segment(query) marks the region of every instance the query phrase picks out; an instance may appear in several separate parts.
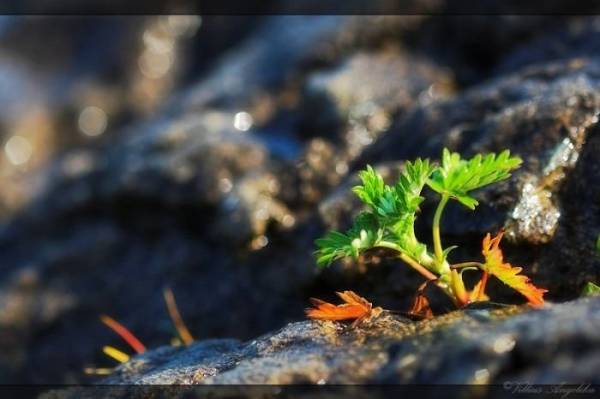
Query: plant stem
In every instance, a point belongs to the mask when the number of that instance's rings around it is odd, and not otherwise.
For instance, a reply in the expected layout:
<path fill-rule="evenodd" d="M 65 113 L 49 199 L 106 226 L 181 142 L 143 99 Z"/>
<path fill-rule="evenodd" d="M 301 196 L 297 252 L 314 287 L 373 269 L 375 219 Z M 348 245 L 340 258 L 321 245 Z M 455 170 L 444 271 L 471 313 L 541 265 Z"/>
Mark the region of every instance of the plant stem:
<path fill-rule="evenodd" d="M 436 280 L 439 278 L 425 267 L 408 255 L 401 251 L 400 247 L 394 243 L 385 241 L 381 241 L 376 245 L 380 247 L 396 250 L 399 253 L 398 257 L 422 275 L 429 280 Z"/>
<path fill-rule="evenodd" d="M 443 210 L 449 199 L 449 197 L 447 194 L 443 194 L 441 199 L 438 205 L 434 216 L 433 223 L 433 239 L 435 256 L 440 264 L 443 260 L 443 251 L 441 243 L 440 234 L 440 225 L 441 217 Z"/>
<path fill-rule="evenodd" d="M 423 266 L 417 262 L 415 261 L 410 257 L 402 253 L 399 256 L 402 260 L 429 280 L 436 280 L 439 278 Z"/>
<path fill-rule="evenodd" d="M 480 268 L 484 265 L 482 263 L 478 262 L 462 262 L 464 263 L 459 263 L 450 265 L 450 268 L 453 269 L 459 269 L 467 267 L 475 267 Z"/>
<path fill-rule="evenodd" d="M 451 286 L 454 297 L 459 305 L 459 307 L 463 307 L 467 304 L 469 299 L 468 294 L 463 282 L 462 277 L 457 271 L 456 269 L 451 271 Z"/>
<path fill-rule="evenodd" d="M 398 245 L 392 242 L 386 241 L 380 241 L 377 245 L 377 247 L 388 248 L 396 251 L 399 253 L 398 257 L 431 282 L 437 286 L 460 308 L 460 303 L 459 303 L 447 281 L 444 281 L 443 276 L 439 277 L 433 273 L 428 269 L 410 256 L 404 253 Z"/>

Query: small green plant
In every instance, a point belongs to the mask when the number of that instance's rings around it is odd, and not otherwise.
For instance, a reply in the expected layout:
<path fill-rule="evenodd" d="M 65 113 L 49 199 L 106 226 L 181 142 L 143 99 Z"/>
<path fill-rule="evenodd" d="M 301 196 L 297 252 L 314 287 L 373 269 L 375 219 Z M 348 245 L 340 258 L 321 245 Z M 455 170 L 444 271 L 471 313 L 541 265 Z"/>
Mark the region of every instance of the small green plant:
<path fill-rule="evenodd" d="M 581 293 L 581 296 L 595 296 L 600 295 L 600 286 L 597 285 L 591 282 L 587 282 L 583 289 Z"/>
<path fill-rule="evenodd" d="M 444 148 L 441 165 L 435 165 L 426 159 L 407 162 L 397 182 L 392 186 L 385 184 L 382 176 L 369 166 L 359 174 L 362 183 L 352 190 L 367 207 L 355 218 L 353 226 L 345 233 L 331 231 L 324 237 L 316 240 L 317 249 L 316 254 L 318 266 L 328 266 L 335 260 L 346 257 L 356 257 L 372 248 L 385 248 L 394 252 L 398 258 L 421 274 L 426 280 L 419 290 L 413 311 L 424 313 L 427 302 L 423 296 L 423 289 L 430 283 L 437 285 L 459 308 L 471 302 L 488 300 L 485 289 L 490 274 L 526 297 L 531 305 L 543 305 L 543 295 L 546 290 L 535 287 L 526 276 L 519 274 L 522 269 L 505 262 L 499 245 L 502 233 L 493 238 L 489 234 L 484 238 L 482 248 L 483 262 L 472 261 L 454 264 L 449 263 L 448 256 L 455 246 L 444 247 L 441 240 L 440 225 L 444 209 L 449 200 L 455 200 L 473 211 L 479 203 L 471 194 L 477 189 L 507 179 L 511 171 L 521 164 L 521 158 L 511 156 L 508 150 L 499 154 L 477 155 L 469 160 L 462 159 L 460 155 Z M 432 230 L 433 251 L 415 236 L 415 223 L 420 205 L 424 199 L 421 195 L 425 185 L 439 194 L 439 202 L 434 215 Z M 461 274 L 471 270 L 482 271 L 481 279 L 471 290 L 467 290 Z"/>

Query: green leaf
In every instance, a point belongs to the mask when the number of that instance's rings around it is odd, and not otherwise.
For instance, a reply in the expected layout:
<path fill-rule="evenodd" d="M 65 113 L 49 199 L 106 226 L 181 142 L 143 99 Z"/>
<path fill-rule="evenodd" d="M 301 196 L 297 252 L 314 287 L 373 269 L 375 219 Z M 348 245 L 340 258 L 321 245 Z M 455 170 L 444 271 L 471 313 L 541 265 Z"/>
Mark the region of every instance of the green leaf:
<path fill-rule="evenodd" d="M 427 159 L 425 161 L 419 158 L 413 163 L 407 161 L 404 166 L 403 172 L 400 176 L 398 181 L 394 187 L 399 199 L 402 203 L 403 210 L 408 213 L 413 213 L 417 211 L 419 206 L 424 199 L 421 195 L 420 195 L 426 183 L 434 168 Z"/>
<path fill-rule="evenodd" d="M 346 235 L 337 231 L 330 231 L 322 238 L 315 240 L 315 243 L 318 248 L 315 253 L 318 266 L 329 266 L 334 260 L 352 255 L 350 248 L 352 239 Z"/>
<path fill-rule="evenodd" d="M 581 293 L 581 296 L 595 296 L 600 295 L 600 286 L 597 285 L 591 282 L 587 282 L 583 289 Z"/>
<path fill-rule="evenodd" d="M 453 245 L 443 250 L 443 260 L 446 260 L 450 252 L 459 247 L 455 245 Z"/>
<path fill-rule="evenodd" d="M 392 224 L 407 214 L 415 213 L 424 198 L 420 196 L 422 190 L 434 168 L 433 168 L 428 160 L 417 159 L 415 162 L 406 162 L 403 170 L 396 184 L 392 187 L 384 183 L 383 178 L 369 165 L 366 169 L 358 174 L 363 184 L 353 187 L 352 190 L 364 204 L 368 205 L 377 216 Z"/>
<path fill-rule="evenodd" d="M 385 184 L 382 177 L 369 165 L 367 165 L 366 170 L 359 172 L 359 177 L 363 184 L 352 188 L 352 190 L 359 198 L 362 202 L 374 208 L 376 208 L 381 198 L 384 194 Z"/>
<path fill-rule="evenodd" d="M 357 258 L 360 253 L 377 245 L 383 236 L 383 231 L 379 228 L 377 220 L 375 216 L 368 212 L 363 212 L 356 217 L 353 227 L 345 234 L 337 231 L 330 232 L 324 237 L 314 241 L 318 248 L 315 253 L 318 266 L 328 266 L 334 261 L 346 257 L 352 257 Z"/>
<path fill-rule="evenodd" d="M 391 187 L 385 184 L 381 175 L 374 170 L 371 166 L 367 166 L 366 170 L 360 171 L 359 176 L 363 185 L 354 186 L 352 190 L 364 204 L 368 206 L 377 217 L 384 221 L 393 218 L 397 218 L 402 212 L 402 205 L 395 190 Z"/>
<path fill-rule="evenodd" d="M 600 235 L 599 235 L 596 242 L 596 250 L 599 256 L 600 254 Z"/>
<path fill-rule="evenodd" d="M 484 156 L 479 154 L 469 160 L 462 159 L 458 153 L 451 153 L 446 147 L 443 151 L 442 162 L 441 166 L 436 169 L 427 183 L 430 188 L 443 195 L 447 195 L 455 199 L 467 207 L 473 209 L 478 205 L 478 201 L 468 194 L 469 192 L 496 182 L 507 179 L 510 175 L 510 171 L 518 167 L 522 162 L 519 157 L 511 157 L 510 153 L 507 149 L 499 154 L 488 154 Z"/>
<path fill-rule="evenodd" d="M 414 225 L 419 207 L 424 199 L 421 195 L 423 189 L 434 168 L 427 159 L 423 160 L 419 158 L 413 162 L 406 162 L 402 172 L 397 182 L 394 187 L 398 203 L 398 207 L 400 211 L 389 230 L 393 234 L 393 238 L 403 250 L 406 253 L 415 259 L 420 260 L 426 255 L 427 249 L 426 245 L 419 242 L 415 236 Z"/>
<path fill-rule="evenodd" d="M 316 252 L 318 265 L 328 265 L 335 260 L 348 256 L 356 257 L 361 253 L 376 246 L 383 239 L 394 243 L 406 253 L 417 259 L 422 258 L 427 252 L 426 246 L 418 241 L 414 232 L 414 224 L 419 206 L 424 199 L 420 194 L 434 169 L 428 160 L 417 159 L 413 162 L 406 162 L 397 182 L 392 186 L 385 184 L 383 178 L 370 166 L 359 173 L 362 185 L 353 186 L 353 191 L 363 203 L 369 207 L 369 211 L 361 213 L 356 219 L 352 228 L 347 233 L 333 232 L 316 241 L 318 249 Z"/>

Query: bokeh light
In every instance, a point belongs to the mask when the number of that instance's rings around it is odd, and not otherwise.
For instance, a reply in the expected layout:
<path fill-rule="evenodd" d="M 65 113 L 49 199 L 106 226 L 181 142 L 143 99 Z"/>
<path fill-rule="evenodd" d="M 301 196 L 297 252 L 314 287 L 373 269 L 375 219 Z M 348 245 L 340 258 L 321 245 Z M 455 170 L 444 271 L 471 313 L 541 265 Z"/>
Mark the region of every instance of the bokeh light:
<path fill-rule="evenodd" d="M 23 137 L 18 135 L 14 135 L 5 143 L 4 150 L 6 155 L 8 159 L 12 164 L 17 166 L 27 163 L 30 159 L 33 153 L 33 148 L 31 144 L 27 139 Z"/>
<path fill-rule="evenodd" d="M 108 117 L 104 110 L 96 106 L 87 106 L 80 112 L 78 120 L 78 127 L 81 132 L 87 136 L 93 137 L 98 136 L 105 132 L 108 124 Z"/>

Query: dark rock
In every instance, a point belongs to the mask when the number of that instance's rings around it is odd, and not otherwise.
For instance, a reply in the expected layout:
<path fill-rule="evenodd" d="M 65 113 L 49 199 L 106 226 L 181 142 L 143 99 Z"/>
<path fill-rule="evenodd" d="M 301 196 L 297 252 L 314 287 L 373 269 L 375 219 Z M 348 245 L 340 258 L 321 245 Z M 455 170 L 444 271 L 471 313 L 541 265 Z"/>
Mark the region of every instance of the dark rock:
<path fill-rule="evenodd" d="M 548 33 L 539 35 L 530 41 L 526 42 L 507 55 L 495 69 L 494 74 L 504 74 L 516 71 L 526 66 L 569 59 L 597 57 L 600 53 L 599 41 L 600 29 L 600 20 L 597 16 L 589 18 L 575 18 L 567 21 Z"/>
<path fill-rule="evenodd" d="M 410 32 L 405 41 L 408 47 L 419 54 L 424 54 L 433 61 L 452 70 L 459 86 L 468 87 L 494 77 L 494 68 L 520 44 L 536 38 L 540 32 L 548 31 L 569 20 L 570 16 L 551 15 L 552 9 L 556 7 L 557 2 L 548 2 L 543 5 L 549 10 L 547 15 L 532 15 L 533 13 L 523 13 L 526 15 L 517 15 L 513 12 L 502 12 L 507 3 L 487 1 L 471 5 L 468 11 L 460 11 L 460 4 L 446 1 L 440 8 L 455 15 L 446 15 L 432 16 L 424 21 L 414 32 Z"/>
<path fill-rule="evenodd" d="M 0 217 L 7 218 L 24 207 L 37 195 L 40 182 L 44 180 L 44 168 L 60 152 L 75 148 L 94 149 L 100 142 L 112 140 L 112 135 L 132 119 L 156 110 L 175 87 L 189 58 L 184 50 L 196 28 L 194 17 L 176 16 L 136 16 L 107 18 L 90 16 L 70 17 L 51 17 L 39 16 L 34 18 L 13 18 L 2 25 L 0 40 L 3 51 L 0 69 L 2 92 L 8 94 L 0 98 L 0 124 L 2 128 L 3 143 L 13 139 L 19 140 L 3 152 L 0 158 L 0 182 L 5 189 L 0 195 Z M 161 72 L 149 77 L 148 63 Z"/>
<path fill-rule="evenodd" d="M 207 340 L 198 342 L 187 348 L 163 347 L 136 357 L 118 370 L 109 380 L 117 381 L 121 383 L 150 385 L 175 384 L 193 384 L 197 381 L 213 376 L 223 371 L 234 368 L 241 357 L 242 344 L 235 340 L 221 339 L 217 340 Z M 143 374 L 143 379 L 137 378 Z M 196 367 L 201 363 L 202 367 Z M 178 370 L 174 374 L 173 370 Z"/>
<path fill-rule="evenodd" d="M 183 112 L 211 107 L 235 109 L 243 109 L 249 106 L 251 99 L 262 91 L 268 91 L 282 86 L 285 80 L 316 42 L 337 31 L 347 17 L 333 16 L 316 16 L 308 23 L 309 16 L 286 16 L 269 18 L 257 32 L 251 36 L 233 52 L 225 56 L 209 75 L 195 87 L 191 88 L 178 104 L 176 108 L 186 107 Z"/>
<path fill-rule="evenodd" d="M 280 384 L 301 383 L 324 384 L 372 383 L 399 384 L 519 384 L 598 383 L 597 366 L 600 341 L 596 332 L 600 325 L 600 298 L 588 298 L 563 304 L 547 305 L 542 309 L 510 308 L 502 310 L 473 310 L 457 311 L 431 321 L 413 322 L 385 314 L 369 324 L 353 329 L 334 322 L 302 322 L 290 324 L 281 330 L 242 345 L 218 341 L 200 342 L 184 350 L 163 348 L 137 357 L 119 368 L 115 375 L 103 380 L 106 384 L 131 383 L 258 384 Z M 68 391 L 63 397 L 73 397 Z"/>
<path fill-rule="evenodd" d="M 337 132 L 341 137 L 336 141 L 342 141 L 349 162 L 353 159 L 369 144 L 388 128 L 391 119 L 417 104 L 425 104 L 444 97 L 451 92 L 452 78 L 449 72 L 408 54 L 392 49 L 375 53 L 360 52 L 345 60 L 343 64 L 332 70 L 313 74 L 308 77 L 304 96 L 306 119 L 310 127 L 310 134 L 322 136 L 334 136 Z"/>
<path fill-rule="evenodd" d="M 106 381 L 113 383 L 257 383 L 460 382 L 529 378 L 533 381 L 578 380 L 597 367 L 597 301 L 592 299 L 530 311 L 484 305 L 419 323 L 388 315 L 363 328 L 351 331 L 334 323 L 297 323 L 248 343 L 239 343 L 301 319 L 309 296 L 328 297 L 334 290 L 352 289 L 388 309 L 407 309 L 421 277 L 378 252 L 319 271 L 315 270 L 313 241 L 328 228 L 346 228 L 360 206 L 349 190 L 365 162 L 373 163 L 391 183 L 405 160 L 424 155 L 437 160 L 444 145 L 468 155 L 507 148 L 524 158 L 524 166 L 509 180 L 477 193 L 482 205 L 472 215 L 452 204 L 444 217 L 445 243 L 462 246 L 451 257 L 479 257 L 482 234 L 506 228 L 506 259 L 518 265 L 555 300 L 575 298 L 585 281 L 600 281 L 600 264 L 592 246 L 600 228 L 597 113 L 599 108 L 600 64 L 596 58 L 581 59 L 557 51 L 563 62 L 551 63 L 532 52 L 530 60 L 514 52 L 517 47 L 546 40 L 548 27 L 571 17 L 430 17 L 269 16 L 230 29 L 209 19 L 209 32 L 199 32 L 196 55 L 186 34 L 170 36 L 174 60 L 166 72 L 145 51 L 163 44 L 167 16 L 145 17 L 130 26 L 75 23 L 50 41 L 66 41 L 66 65 L 84 58 L 91 64 L 18 74 L 6 74 L 29 101 L 29 81 L 54 102 L 41 101 L 41 117 L 26 111 L 27 125 L 11 122 L 10 106 L 0 111 L 1 125 L 26 127 L 43 139 L 42 124 L 64 133 L 54 146 L 35 142 L 35 151 L 48 147 L 47 157 L 26 181 L 19 173 L 8 177 L 29 191 L 22 194 L 5 184 L 1 196 L 18 198 L 10 205 L 0 204 L 5 219 L 0 227 L 0 352 L 0 383 L 48 383 L 94 381 L 81 375 L 84 365 L 112 366 L 101 354 L 102 345 L 123 343 L 96 319 L 104 312 L 124 323 L 150 348 L 167 343 L 174 333 L 161 296 L 163 287 L 172 286 L 183 316 L 198 342 L 189 348 L 162 348 L 133 358 Z M 40 64 L 54 46 L 17 41 L 36 24 L 28 21 L 25 29 L 4 37 L 16 65 Z M 75 126 L 82 109 L 93 101 L 108 114 L 106 132 L 96 139 L 82 136 Z M 429 196 L 419 217 L 418 235 L 426 238 L 434 204 Z M 519 302 L 500 287 L 491 285 L 494 301 Z M 126 38 L 116 49 L 106 39 L 112 26 Z M 573 53 L 576 57 L 596 47 L 579 37 Z M 431 299 L 436 315 L 454 308 L 449 303 Z M 511 347 L 505 334 L 515 338 L 514 348 L 500 354 L 493 347 Z M 444 2 L 432 2 L 431 12 L 450 6 Z M 456 76 L 461 90 L 449 97 Z M 40 33 L 52 32 L 52 24 L 45 21 Z M 22 104 L 10 94 L 6 103 Z M 216 41 L 203 47 L 208 35 Z M 83 57 L 88 50 L 99 58 Z"/>
<path fill-rule="evenodd" d="M 363 149 L 377 139 L 381 133 L 387 130 L 391 121 L 418 104 L 426 104 L 449 95 L 452 90 L 452 79 L 450 73 L 410 54 L 391 49 L 371 53 L 358 52 L 333 69 L 308 75 L 303 95 L 302 121 L 300 128 L 302 136 L 315 137 L 307 143 L 298 171 L 301 194 L 305 201 L 315 203 L 334 188 L 346 175 L 353 160 L 362 153 Z"/>
<path fill-rule="evenodd" d="M 101 153 L 74 153 L 57 161 L 52 173 L 55 184 L 0 234 L 3 251 L 9 261 L 2 264 L 2 315 L 0 322 L 7 380 L 29 379 L 39 382 L 80 380 L 83 365 L 98 353 L 98 343 L 109 337 L 97 318 L 100 313 L 109 313 L 121 320 L 150 344 L 164 342 L 168 321 L 161 295 L 163 286 L 172 286 L 191 327 L 208 336 L 232 335 L 247 338 L 277 326 L 282 314 L 301 315 L 305 300 L 297 288 L 307 283 L 312 275 L 311 240 L 285 235 L 296 224 L 295 215 L 276 197 L 282 185 L 263 145 L 249 133 L 234 131 L 230 114 L 205 114 L 203 118 L 156 124 L 139 134 L 131 133 L 120 145 Z M 55 368 L 41 368 L 40 358 L 52 359 Z M 271 257 L 282 260 L 273 268 L 263 268 Z M 65 340 L 74 333 L 81 338 L 67 345 Z M 54 348 L 58 346 L 68 348 L 68 358 Z M 36 337 L 36 331 L 50 329 L 41 340 Z M 258 314 L 248 313 L 248 306 L 255 307 Z M 221 322 L 215 321 L 214 314 L 222 314 Z M 280 237 L 273 238 L 269 232 L 278 231 Z M 223 304 L 233 309 L 223 313 Z M 275 297 L 266 300 L 266 291 Z M 202 292 L 206 299 L 197 301 Z"/>
<path fill-rule="evenodd" d="M 188 90 L 182 98 L 175 102 L 174 112 L 187 112 L 208 107 L 212 108 L 247 109 L 258 95 L 275 94 L 310 71 L 325 65 L 333 65 L 346 55 L 362 48 L 376 48 L 385 43 L 399 43 L 399 35 L 407 31 L 413 31 L 421 24 L 424 17 L 420 16 L 337 16 L 333 15 L 311 16 L 299 16 L 288 15 L 266 18 L 261 27 L 237 47 L 235 52 L 227 54 L 204 80 Z"/>
<path fill-rule="evenodd" d="M 214 209 L 217 213 L 206 216 L 215 221 L 214 232 L 239 244 L 264 233 L 268 222 L 274 218 L 287 227 L 293 226 L 294 219 L 283 203 L 276 200 L 280 185 L 274 173 L 278 164 L 269 158 L 268 149 L 252 134 L 237 131 L 233 126 L 233 115 L 221 112 L 214 112 L 182 120 L 157 121 L 151 125 L 143 125 L 130 132 L 124 141 L 101 155 L 77 151 L 61 159 L 51 171 L 56 182 L 41 198 L 27 210 L 26 219 L 36 223 L 48 213 L 57 214 L 95 207 L 102 203 L 131 211 L 128 217 L 135 217 L 136 209 L 127 209 L 134 200 L 157 208 L 170 209 L 185 208 Z M 208 230 L 205 219 L 194 228 Z"/>
<path fill-rule="evenodd" d="M 508 149 L 523 158 L 524 164 L 512 179 L 478 192 L 479 206 L 473 214 L 458 206 L 449 207 L 443 219 L 443 230 L 451 243 L 471 243 L 471 256 L 478 256 L 480 239 L 486 233 L 506 229 L 508 239 L 517 246 L 507 250 L 513 263 L 529 266 L 526 270 L 537 283 L 550 289 L 550 298 L 573 298 L 581 289 L 586 279 L 597 280 L 600 276 L 598 261 L 593 255 L 593 239 L 600 228 L 592 214 L 583 225 L 574 215 L 570 217 L 564 212 L 572 206 L 580 211 L 597 209 L 598 201 L 588 189 L 583 192 L 581 172 L 585 174 L 586 186 L 597 180 L 592 164 L 586 165 L 579 155 L 594 149 L 600 101 L 598 94 L 600 65 L 596 59 L 586 61 L 572 61 L 530 68 L 467 91 L 454 99 L 420 107 L 401 120 L 366 151 L 363 159 L 354 166 L 387 160 L 401 160 L 419 155 L 439 159 L 442 147 L 446 146 L 467 156 L 475 153 Z M 433 202 L 423 205 L 425 221 L 431 220 Z M 575 229 L 579 232 L 582 241 L 572 239 Z M 565 261 L 579 266 L 573 269 L 565 265 Z M 414 131 L 421 131 L 421 136 L 414 137 Z"/>
<path fill-rule="evenodd" d="M 559 382 L 572 383 L 583 381 L 597 381 L 597 376 L 586 367 L 579 367 L 587 361 L 599 360 L 594 356 L 594 349 L 598 344 L 592 333 L 599 320 L 594 314 L 598 301 L 579 300 L 574 302 L 557 305 L 548 305 L 546 309 L 529 311 L 500 320 L 496 320 L 495 311 L 465 311 L 465 317 L 448 326 L 439 326 L 429 330 L 425 339 L 410 339 L 403 343 L 403 347 L 381 372 L 379 382 L 448 383 L 472 384 L 477 383 L 501 384 L 506 381 L 550 384 Z M 590 348 L 589 357 L 582 352 L 582 348 Z"/>

